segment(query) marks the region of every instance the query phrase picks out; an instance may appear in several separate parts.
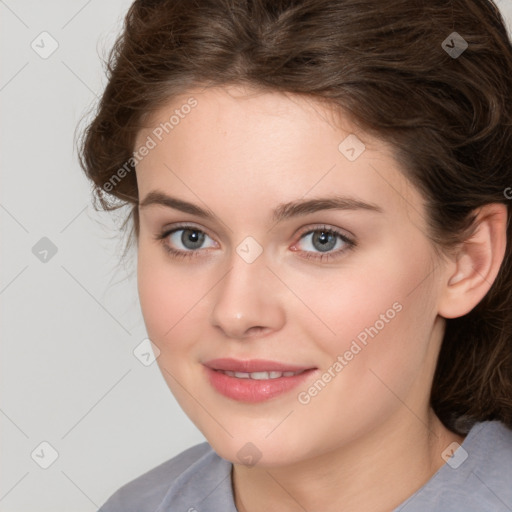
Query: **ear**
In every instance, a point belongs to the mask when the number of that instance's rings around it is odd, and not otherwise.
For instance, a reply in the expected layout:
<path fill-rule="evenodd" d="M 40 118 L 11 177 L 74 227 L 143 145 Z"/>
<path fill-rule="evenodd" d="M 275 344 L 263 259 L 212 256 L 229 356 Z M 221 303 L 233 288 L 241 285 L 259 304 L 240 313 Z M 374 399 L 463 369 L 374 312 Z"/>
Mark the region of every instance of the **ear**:
<path fill-rule="evenodd" d="M 444 288 L 441 293 L 438 308 L 439 315 L 445 318 L 454 318 L 462 316 L 469 312 L 482 300 L 489 290 L 497 275 L 504 258 L 507 239 L 507 206 L 499 202 L 485 205 L 477 210 L 477 215 L 474 222 L 476 228 L 473 234 L 461 244 L 455 253 L 451 255 L 444 274 Z"/>

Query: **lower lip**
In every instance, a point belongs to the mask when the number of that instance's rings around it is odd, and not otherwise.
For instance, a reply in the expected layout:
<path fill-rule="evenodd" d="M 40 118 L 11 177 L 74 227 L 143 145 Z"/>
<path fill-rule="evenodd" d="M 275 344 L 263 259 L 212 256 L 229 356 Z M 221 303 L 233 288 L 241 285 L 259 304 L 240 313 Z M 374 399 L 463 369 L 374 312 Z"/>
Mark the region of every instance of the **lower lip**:
<path fill-rule="evenodd" d="M 259 380 L 247 378 L 240 378 L 228 376 L 220 371 L 217 371 L 205 366 L 208 377 L 211 384 L 218 392 L 227 397 L 241 402 L 254 403 L 265 401 L 289 391 L 305 381 L 317 369 L 311 369 L 290 377 L 281 377 L 273 379 Z"/>

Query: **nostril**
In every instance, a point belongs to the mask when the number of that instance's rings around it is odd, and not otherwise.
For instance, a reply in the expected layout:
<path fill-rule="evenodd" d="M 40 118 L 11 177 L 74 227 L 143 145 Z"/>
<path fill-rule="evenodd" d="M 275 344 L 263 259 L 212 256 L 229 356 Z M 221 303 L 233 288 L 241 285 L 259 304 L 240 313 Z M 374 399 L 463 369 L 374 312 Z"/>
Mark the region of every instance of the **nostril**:
<path fill-rule="evenodd" d="M 252 335 L 261 334 L 261 332 L 267 330 L 267 328 L 262 326 L 252 326 L 254 327 L 250 327 L 246 332 L 249 336 Z"/>

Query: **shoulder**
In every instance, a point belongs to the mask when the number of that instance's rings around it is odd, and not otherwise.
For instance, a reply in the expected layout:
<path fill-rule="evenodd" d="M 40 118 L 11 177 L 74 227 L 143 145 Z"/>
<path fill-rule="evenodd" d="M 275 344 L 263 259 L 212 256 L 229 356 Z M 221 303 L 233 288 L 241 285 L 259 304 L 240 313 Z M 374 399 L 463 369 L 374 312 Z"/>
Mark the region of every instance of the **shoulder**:
<path fill-rule="evenodd" d="M 461 445 L 455 447 L 451 457 L 447 458 L 446 462 L 427 483 L 393 512 L 420 512 L 428 510 L 443 510 L 443 512 L 457 512 L 461 510 L 468 512 L 480 512 L 485 509 L 495 512 L 510 512 L 512 508 L 512 430 L 499 421 L 485 421 L 476 423 L 471 429 Z"/>
<path fill-rule="evenodd" d="M 170 495 L 179 493 L 183 496 L 184 487 L 194 495 L 197 490 L 197 486 L 201 486 L 205 480 L 216 474 L 228 473 L 231 469 L 231 463 L 219 457 L 207 442 L 205 442 L 189 448 L 181 453 L 157 466 L 124 485 L 113 494 L 103 505 L 98 512 L 151 512 L 158 510 L 163 501 L 170 500 Z"/>
<path fill-rule="evenodd" d="M 511 511 L 512 507 L 512 430 L 499 421 L 486 421 L 478 424 L 473 428 L 477 430 L 472 443 L 467 446 L 467 460 L 473 458 L 472 464 L 468 465 L 467 473 L 469 478 L 474 477 L 474 482 L 481 491 L 481 495 L 489 498 L 489 503 L 494 503 L 494 497 L 508 506 L 502 509 Z"/>

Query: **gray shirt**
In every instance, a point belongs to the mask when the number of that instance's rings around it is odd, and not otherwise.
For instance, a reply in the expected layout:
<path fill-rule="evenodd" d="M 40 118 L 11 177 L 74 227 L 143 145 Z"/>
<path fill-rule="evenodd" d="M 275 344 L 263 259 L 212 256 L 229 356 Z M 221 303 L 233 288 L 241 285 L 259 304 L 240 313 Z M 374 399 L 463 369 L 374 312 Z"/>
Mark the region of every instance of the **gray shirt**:
<path fill-rule="evenodd" d="M 447 462 L 417 491 L 392 512 L 512 512 L 512 431 L 499 421 L 485 421 L 474 424 L 461 445 L 451 455 L 446 457 Z M 237 512 L 234 502 L 231 480 L 232 463 L 218 456 L 208 443 L 204 442 L 188 449 L 126 484 L 114 493 L 98 511 L 105 512 Z"/>

